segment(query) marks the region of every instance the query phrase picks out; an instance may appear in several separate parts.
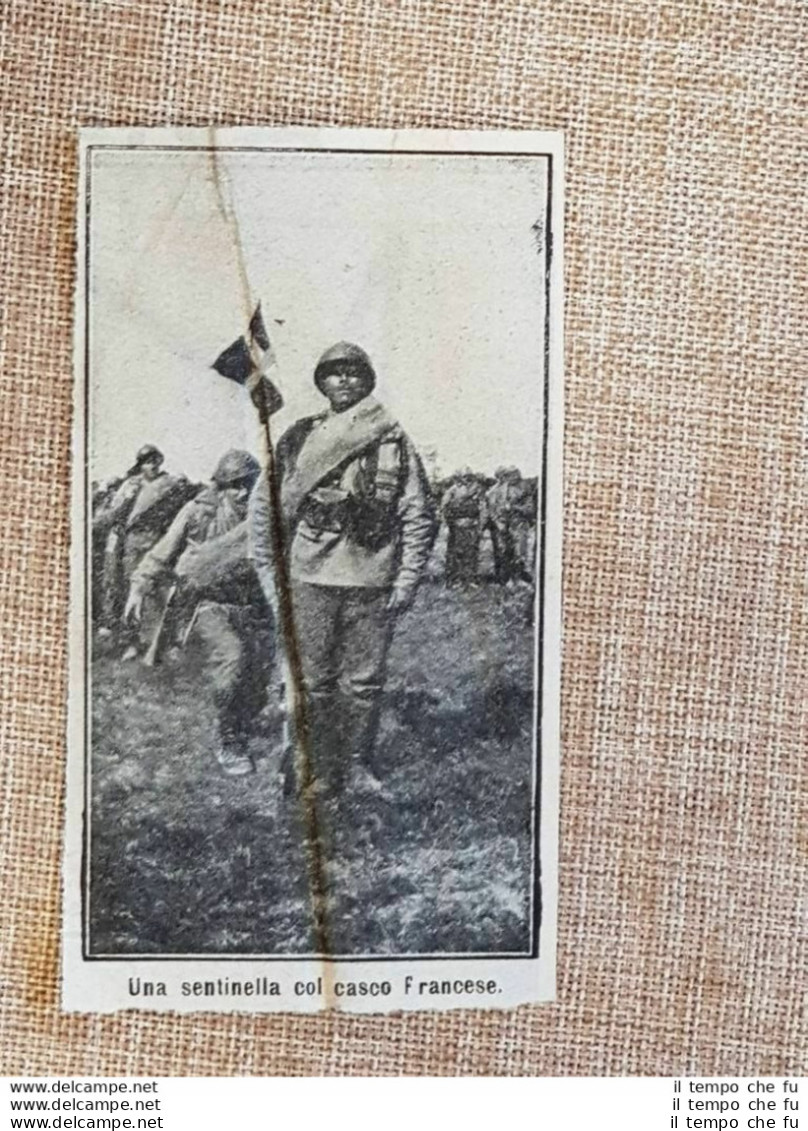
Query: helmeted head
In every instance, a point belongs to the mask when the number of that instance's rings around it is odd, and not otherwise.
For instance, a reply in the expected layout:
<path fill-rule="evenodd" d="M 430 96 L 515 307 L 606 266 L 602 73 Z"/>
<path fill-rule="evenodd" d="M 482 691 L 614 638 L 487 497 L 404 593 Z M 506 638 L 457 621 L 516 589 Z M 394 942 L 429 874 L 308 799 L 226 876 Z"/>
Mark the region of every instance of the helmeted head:
<path fill-rule="evenodd" d="M 260 474 L 260 465 L 252 454 L 245 451 L 232 449 L 226 452 L 220 459 L 212 476 L 213 482 L 220 488 L 232 487 L 245 483 L 252 487 Z"/>
<path fill-rule="evenodd" d="M 347 342 L 340 342 L 325 351 L 315 368 L 314 380 L 319 391 L 328 398 L 334 412 L 344 411 L 368 396 L 375 386 L 376 378 L 374 369 L 367 353 L 360 346 Z"/>
<path fill-rule="evenodd" d="M 145 444 L 137 452 L 134 465 L 129 471 L 129 475 L 140 473 L 147 478 L 154 478 L 159 472 L 164 460 L 163 453 L 155 446 L 151 444 Z"/>
<path fill-rule="evenodd" d="M 220 494 L 228 499 L 232 504 L 239 517 L 246 517 L 249 496 L 260 474 L 260 464 L 249 452 L 233 449 L 226 452 L 220 459 L 213 474 L 212 479 Z"/>

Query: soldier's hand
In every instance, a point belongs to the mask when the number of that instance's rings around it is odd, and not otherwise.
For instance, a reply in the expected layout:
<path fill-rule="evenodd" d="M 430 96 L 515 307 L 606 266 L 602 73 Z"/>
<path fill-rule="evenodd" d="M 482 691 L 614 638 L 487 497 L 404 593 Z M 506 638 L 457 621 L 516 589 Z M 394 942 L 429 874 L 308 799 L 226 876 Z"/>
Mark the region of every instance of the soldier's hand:
<path fill-rule="evenodd" d="M 130 590 L 123 613 L 123 619 L 125 623 L 134 623 L 139 624 L 141 620 L 143 599 L 143 591 L 133 586 Z"/>
<path fill-rule="evenodd" d="M 402 613 L 408 609 L 412 603 L 414 598 L 414 589 L 410 587 L 393 586 L 387 604 L 387 610 L 394 614 L 398 614 Z"/>

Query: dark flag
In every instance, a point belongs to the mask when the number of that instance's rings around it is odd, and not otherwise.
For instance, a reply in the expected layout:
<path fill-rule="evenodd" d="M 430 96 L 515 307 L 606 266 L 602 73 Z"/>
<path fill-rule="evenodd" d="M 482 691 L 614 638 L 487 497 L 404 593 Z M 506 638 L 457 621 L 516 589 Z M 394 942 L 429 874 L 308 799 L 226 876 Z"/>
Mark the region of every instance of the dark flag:
<path fill-rule="evenodd" d="M 259 303 L 249 323 L 247 333 L 239 338 L 222 352 L 214 362 L 212 367 L 223 376 L 247 388 L 254 403 L 258 409 L 263 421 L 283 406 L 283 398 L 277 387 L 268 377 L 268 372 L 277 362 L 266 328 Z"/>

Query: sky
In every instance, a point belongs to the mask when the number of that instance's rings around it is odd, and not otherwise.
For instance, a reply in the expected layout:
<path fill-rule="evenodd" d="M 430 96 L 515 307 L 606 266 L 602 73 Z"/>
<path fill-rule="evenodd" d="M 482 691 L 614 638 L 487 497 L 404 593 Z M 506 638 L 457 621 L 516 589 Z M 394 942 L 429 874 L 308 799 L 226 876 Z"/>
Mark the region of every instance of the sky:
<path fill-rule="evenodd" d="M 95 480 L 123 474 L 142 443 L 156 443 L 166 454 L 166 469 L 205 481 L 226 448 L 247 448 L 260 456 L 262 441 L 246 392 L 210 368 L 217 355 L 244 331 L 259 299 L 279 364 L 272 375 L 285 397 L 285 407 L 271 422 L 276 437 L 296 419 L 326 407 L 311 378 L 318 356 L 337 340 L 355 341 L 369 352 L 378 376 L 376 396 L 389 408 L 439 475 L 466 465 L 488 473 L 501 464 L 515 464 L 528 476 L 539 469 L 544 326 L 544 262 L 531 227 L 544 213 L 546 165 L 542 158 L 494 159 L 488 156 L 267 152 L 205 152 L 101 150 L 92 155 L 90 253 L 91 475 Z"/>

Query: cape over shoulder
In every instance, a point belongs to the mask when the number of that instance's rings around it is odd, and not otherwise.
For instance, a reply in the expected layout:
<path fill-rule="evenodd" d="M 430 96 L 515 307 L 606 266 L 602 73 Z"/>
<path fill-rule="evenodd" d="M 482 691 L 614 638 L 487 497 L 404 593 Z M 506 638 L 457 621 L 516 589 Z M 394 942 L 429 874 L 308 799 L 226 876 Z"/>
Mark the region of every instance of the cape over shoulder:
<path fill-rule="evenodd" d="M 306 421 L 307 431 L 298 433 L 299 445 L 296 451 L 288 450 L 288 455 L 281 455 L 281 500 L 284 513 L 288 519 L 293 517 L 305 496 L 329 475 L 364 451 L 387 438 L 397 423 L 378 402 L 368 396 L 355 407 L 342 413 L 329 413 L 320 418 L 322 425 L 314 429 L 314 421 Z"/>
<path fill-rule="evenodd" d="M 216 510 L 218 503 L 218 493 L 215 487 L 209 486 L 204 488 L 193 498 L 186 504 L 186 508 L 189 513 L 208 513 Z"/>
<path fill-rule="evenodd" d="M 276 449 L 276 457 L 282 466 L 295 459 L 305 441 L 316 425 L 326 418 L 327 413 L 323 412 L 302 418 L 289 426 L 278 441 Z"/>

